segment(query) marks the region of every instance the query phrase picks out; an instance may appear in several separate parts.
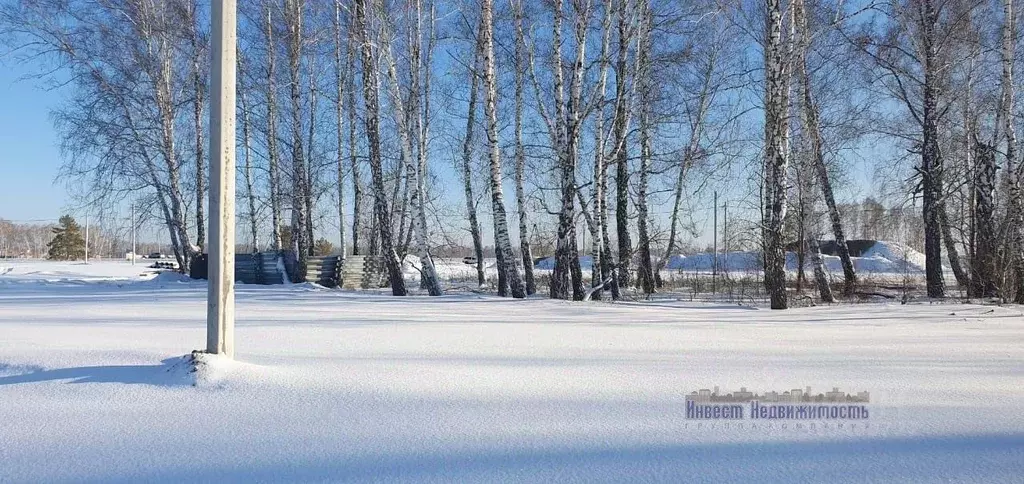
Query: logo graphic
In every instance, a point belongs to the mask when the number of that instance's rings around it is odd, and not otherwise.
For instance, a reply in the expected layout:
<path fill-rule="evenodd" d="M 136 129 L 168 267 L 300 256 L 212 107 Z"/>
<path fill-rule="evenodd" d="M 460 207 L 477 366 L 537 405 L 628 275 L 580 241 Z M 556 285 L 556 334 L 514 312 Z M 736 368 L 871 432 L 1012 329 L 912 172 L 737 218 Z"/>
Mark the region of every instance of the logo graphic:
<path fill-rule="evenodd" d="M 769 391 L 761 394 L 749 391 L 744 386 L 738 391 L 722 394 L 717 386 L 712 389 L 700 389 L 685 396 L 686 405 L 685 412 L 686 419 L 705 420 L 861 420 L 869 418 L 869 410 L 866 404 L 870 402 L 870 394 L 866 391 L 850 394 L 841 391 L 836 386 L 829 392 L 814 394 L 809 386 L 804 389 L 794 389 L 781 392 Z"/>

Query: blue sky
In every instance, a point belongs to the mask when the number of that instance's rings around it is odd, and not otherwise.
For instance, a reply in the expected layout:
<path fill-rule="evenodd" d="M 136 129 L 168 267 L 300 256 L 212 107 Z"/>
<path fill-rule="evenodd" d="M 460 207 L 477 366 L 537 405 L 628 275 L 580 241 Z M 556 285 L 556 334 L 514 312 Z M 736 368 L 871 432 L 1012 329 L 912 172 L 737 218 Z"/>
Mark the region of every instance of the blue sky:
<path fill-rule="evenodd" d="M 57 138 L 49 117 L 50 109 L 60 103 L 60 93 L 45 91 L 36 80 L 20 80 L 21 76 L 34 70 L 7 58 L 0 61 L 0 174 L 0 218 L 17 221 L 40 220 L 56 220 L 66 203 L 66 191 L 63 185 L 53 183 L 61 162 Z"/>

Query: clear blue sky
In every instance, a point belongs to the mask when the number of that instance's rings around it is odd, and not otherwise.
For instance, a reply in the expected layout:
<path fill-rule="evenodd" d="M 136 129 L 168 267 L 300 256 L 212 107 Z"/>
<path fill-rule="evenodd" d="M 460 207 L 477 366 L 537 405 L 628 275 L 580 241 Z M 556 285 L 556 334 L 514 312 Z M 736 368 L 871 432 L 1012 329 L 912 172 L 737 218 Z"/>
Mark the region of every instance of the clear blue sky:
<path fill-rule="evenodd" d="M 60 165 L 60 157 L 57 137 L 49 117 L 50 110 L 60 102 L 60 93 L 45 91 L 36 80 L 18 80 L 22 76 L 35 70 L 31 67 L 27 67 L 10 59 L 0 59 L 0 175 L 0 218 L 17 221 L 21 220 L 56 219 L 66 204 L 66 191 L 63 185 L 55 184 L 54 180 Z"/>

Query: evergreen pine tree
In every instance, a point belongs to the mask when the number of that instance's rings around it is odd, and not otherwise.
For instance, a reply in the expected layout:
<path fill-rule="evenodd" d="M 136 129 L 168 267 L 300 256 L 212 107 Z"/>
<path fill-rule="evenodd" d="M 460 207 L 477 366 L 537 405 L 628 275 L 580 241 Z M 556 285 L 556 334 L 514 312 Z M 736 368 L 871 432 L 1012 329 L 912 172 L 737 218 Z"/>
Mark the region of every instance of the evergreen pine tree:
<path fill-rule="evenodd" d="M 69 215 L 64 215 L 59 220 L 60 226 L 52 228 L 54 235 L 53 239 L 48 244 L 48 254 L 47 258 L 53 260 L 75 260 L 84 258 L 85 252 L 85 241 L 83 237 L 80 225 Z"/>
<path fill-rule="evenodd" d="M 314 247 L 314 256 L 327 256 L 333 253 L 334 247 L 331 242 L 324 238 L 320 238 L 315 242 Z"/>

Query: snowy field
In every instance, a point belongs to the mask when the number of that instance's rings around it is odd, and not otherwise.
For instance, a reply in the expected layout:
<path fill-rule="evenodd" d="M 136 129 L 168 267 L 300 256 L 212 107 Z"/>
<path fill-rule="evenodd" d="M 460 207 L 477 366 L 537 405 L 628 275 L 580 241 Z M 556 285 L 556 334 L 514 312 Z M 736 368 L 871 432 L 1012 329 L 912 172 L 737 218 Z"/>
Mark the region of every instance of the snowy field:
<path fill-rule="evenodd" d="M 397 299 L 381 293 L 342 292 L 310 286 L 238 286 L 237 363 L 215 361 L 201 372 L 188 374 L 179 357 L 205 345 L 205 283 L 183 281 L 170 273 L 156 277 L 124 262 L 81 264 L 0 261 L 0 482 L 350 481 L 355 482 L 1020 482 L 1024 471 L 1024 314 L 1022 308 L 947 304 L 889 305 L 866 304 L 773 311 L 737 306 L 688 305 L 676 302 L 589 304 L 543 300 L 515 301 L 469 294 Z M 684 394 L 713 386 L 761 391 L 805 388 L 871 392 L 870 419 L 843 426 L 776 421 L 754 425 L 690 420 L 684 414 Z"/>

